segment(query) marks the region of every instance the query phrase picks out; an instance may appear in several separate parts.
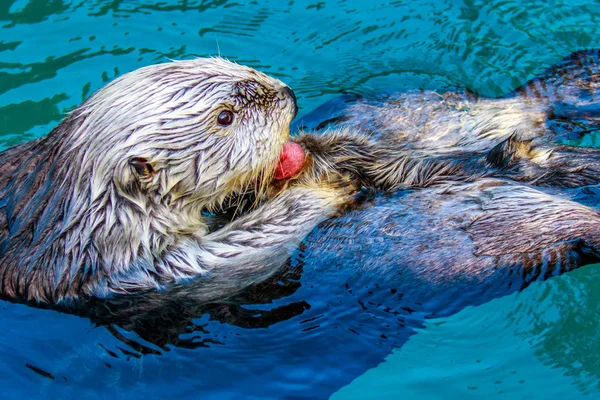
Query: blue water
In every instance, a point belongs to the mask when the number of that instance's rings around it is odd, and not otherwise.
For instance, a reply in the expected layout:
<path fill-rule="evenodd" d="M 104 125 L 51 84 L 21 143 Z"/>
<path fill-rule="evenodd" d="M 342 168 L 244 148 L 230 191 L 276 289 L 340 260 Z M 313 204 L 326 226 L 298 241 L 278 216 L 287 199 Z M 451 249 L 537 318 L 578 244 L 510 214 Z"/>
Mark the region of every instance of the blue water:
<path fill-rule="evenodd" d="M 298 257 L 291 264 L 292 276 L 273 281 L 234 304 L 222 304 L 172 315 L 133 315 L 119 325 L 97 326 L 89 319 L 4 302 L 0 302 L 0 380 L 3 399 L 44 398 L 148 398 L 233 399 L 246 398 L 418 398 L 596 398 L 600 393 L 600 328 L 600 268 L 594 265 L 528 287 L 525 291 L 465 309 L 456 315 L 423 323 L 401 307 L 396 294 L 385 278 L 362 277 L 343 271 L 322 275 L 316 270 L 301 272 Z M 278 77 L 296 90 L 301 115 L 341 93 L 371 93 L 386 89 L 467 87 L 482 95 L 497 96 L 515 89 L 538 72 L 576 50 L 600 47 L 600 4 L 593 1 L 320 1 L 229 2 L 225 1 L 4 1 L 0 2 L 0 149 L 48 133 L 71 108 L 116 76 L 148 64 L 198 56 L 221 55 Z M 582 144 L 595 147 L 598 137 L 588 135 Z"/>

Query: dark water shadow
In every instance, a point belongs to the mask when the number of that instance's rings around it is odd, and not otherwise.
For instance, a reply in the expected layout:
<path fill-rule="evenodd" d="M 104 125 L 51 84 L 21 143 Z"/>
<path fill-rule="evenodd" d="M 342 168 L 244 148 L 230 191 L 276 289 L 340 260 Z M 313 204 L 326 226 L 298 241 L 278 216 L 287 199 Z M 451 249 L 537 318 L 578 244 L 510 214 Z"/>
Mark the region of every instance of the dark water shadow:
<path fill-rule="evenodd" d="M 127 345 L 128 355 L 138 358 L 143 355 L 150 354 L 159 355 L 173 347 L 193 349 L 225 344 L 210 337 L 209 327 L 205 324 L 197 324 L 196 320 L 208 317 L 208 320 L 246 329 L 265 328 L 300 315 L 311 307 L 307 301 L 295 301 L 268 309 L 259 309 L 255 306 L 271 304 L 275 301 L 290 296 L 301 287 L 300 278 L 303 267 L 287 265 L 264 281 L 246 288 L 234 295 L 218 298 L 210 291 L 211 283 L 202 279 L 182 285 L 175 286 L 162 291 L 152 291 L 136 294 L 115 296 L 104 299 L 96 298 L 84 299 L 76 305 L 61 305 L 53 307 L 40 306 L 89 319 L 93 325 L 107 329 L 115 338 Z M 123 334 L 123 330 L 135 334 L 136 338 Z M 33 304 L 36 308 L 41 305 Z"/>

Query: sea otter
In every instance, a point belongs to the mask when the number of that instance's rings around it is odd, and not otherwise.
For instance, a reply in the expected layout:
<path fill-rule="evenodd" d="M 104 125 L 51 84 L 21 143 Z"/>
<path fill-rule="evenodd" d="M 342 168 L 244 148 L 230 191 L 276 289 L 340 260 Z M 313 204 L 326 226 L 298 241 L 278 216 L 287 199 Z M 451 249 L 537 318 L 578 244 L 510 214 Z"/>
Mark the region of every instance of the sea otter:
<path fill-rule="evenodd" d="M 305 252 L 360 252 L 360 265 L 386 273 L 401 267 L 367 251 L 372 239 L 404 241 L 389 248 L 401 263 L 414 259 L 431 278 L 441 271 L 445 281 L 469 279 L 499 270 L 574 268 L 597 257 L 599 215 L 591 208 L 515 182 L 522 182 L 558 190 L 598 183 L 597 151 L 554 145 L 546 123 L 556 116 L 554 101 L 571 100 L 570 116 L 584 114 L 570 88 L 594 89 L 594 73 L 587 81 L 576 78 L 557 84 L 555 75 L 537 80 L 526 87 L 554 87 L 542 98 L 524 90 L 502 99 L 478 99 L 470 94 L 409 93 L 374 101 L 356 101 L 345 115 L 334 118 L 346 127 L 321 135 L 302 134 L 294 139 L 306 153 L 304 169 L 289 180 L 268 185 L 296 112 L 294 93 L 281 82 L 251 69 L 219 59 L 202 59 L 151 66 L 126 74 L 96 93 L 68 116 L 48 137 L 4 151 L 0 177 L 0 293 L 3 297 L 50 303 L 90 296 L 100 297 L 168 287 L 198 277 L 207 284 L 193 296 L 199 301 L 225 297 L 276 272 L 296 245 L 319 223 L 358 201 L 354 195 L 361 188 L 393 192 L 399 189 L 419 189 L 402 197 L 376 198 L 325 226 L 326 236 L 308 236 Z M 233 211 L 233 221 L 213 227 L 209 213 L 219 210 L 236 196 L 252 191 L 259 208 Z M 581 65 L 583 54 L 569 59 L 564 70 L 586 73 L 593 62 Z M 403 203 L 427 206 L 419 212 L 416 206 L 406 209 Z M 455 237 L 451 241 L 439 236 L 440 231 Z M 429 244 L 423 252 L 421 238 Z"/>

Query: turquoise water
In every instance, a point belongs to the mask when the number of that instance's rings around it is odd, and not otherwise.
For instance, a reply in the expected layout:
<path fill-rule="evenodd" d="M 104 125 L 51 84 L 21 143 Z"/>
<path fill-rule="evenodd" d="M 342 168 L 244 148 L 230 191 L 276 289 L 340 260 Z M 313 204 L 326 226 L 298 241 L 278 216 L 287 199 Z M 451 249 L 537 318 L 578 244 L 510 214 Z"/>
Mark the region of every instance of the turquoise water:
<path fill-rule="evenodd" d="M 0 379 L 4 398 L 136 398 L 140 397 L 217 398 L 367 398 L 596 398 L 600 393 L 599 267 L 589 266 L 563 276 L 532 285 L 522 292 L 466 309 L 453 316 L 424 323 L 410 339 L 382 313 L 368 313 L 356 305 L 369 299 L 370 288 L 348 294 L 331 287 L 332 298 L 322 298 L 335 279 L 324 280 L 307 273 L 287 285 L 291 293 L 240 308 L 220 308 L 191 316 L 188 325 L 176 327 L 167 343 L 152 339 L 167 327 L 145 327 L 146 337 L 120 326 L 96 327 L 87 319 L 0 302 Z M 278 77 L 296 90 L 301 114 L 342 93 L 370 93 L 385 89 L 466 87 L 486 96 L 499 96 L 514 89 L 538 72 L 576 50 L 600 47 L 600 4 L 592 1 L 363 1 L 313 2 L 283 1 L 261 2 L 193 1 L 0 1 L 0 148 L 46 134 L 72 108 L 115 76 L 148 64 L 198 56 L 221 55 Z M 313 354 L 319 341 L 338 340 L 328 353 Z M 260 315 L 272 315 L 267 324 L 254 323 Z M 329 306 L 340 300 L 335 309 L 341 319 L 333 319 Z M 581 144 L 595 146 L 598 138 L 590 136 Z M 352 356 L 356 362 L 337 362 Z"/>

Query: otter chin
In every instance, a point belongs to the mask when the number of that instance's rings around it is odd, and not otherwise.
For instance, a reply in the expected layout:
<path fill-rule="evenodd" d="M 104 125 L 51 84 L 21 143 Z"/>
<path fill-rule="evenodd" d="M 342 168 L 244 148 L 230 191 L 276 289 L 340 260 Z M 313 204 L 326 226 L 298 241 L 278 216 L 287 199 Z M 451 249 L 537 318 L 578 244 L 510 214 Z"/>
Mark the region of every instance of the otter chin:
<path fill-rule="evenodd" d="M 73 111 L 47 136 L 1 152 L 0 181 L 0 297 L 49 303 L 89 296 L 100 296 L 160 288 L 200 276 L 227 274 L 232 280 L 219 289 L 225 292 L 248 283 L 243 280 L 233 283 L 240 270 L 252 271 L 245 278 L 260 278 L 289 253 L 296 243 L 319 222 L 331 214 L 342 200 L 333 190 L 304 185 L 282 194 L 250 213 L 217 231 L 209 233 L 207 213 L 220 208 L 231 197 L 249 190 L 262 193 L 274 175 L 289 134 L 290 123 L 298 111 L 293 91 L 282 82 L 250 68 L 219 58 L 173 62 L 145 67 L 124 75 L 98 91 Z M 292 217 L 292 210 L 313 207 L 297 220 Z"/>

